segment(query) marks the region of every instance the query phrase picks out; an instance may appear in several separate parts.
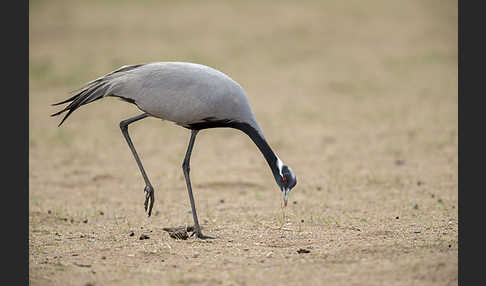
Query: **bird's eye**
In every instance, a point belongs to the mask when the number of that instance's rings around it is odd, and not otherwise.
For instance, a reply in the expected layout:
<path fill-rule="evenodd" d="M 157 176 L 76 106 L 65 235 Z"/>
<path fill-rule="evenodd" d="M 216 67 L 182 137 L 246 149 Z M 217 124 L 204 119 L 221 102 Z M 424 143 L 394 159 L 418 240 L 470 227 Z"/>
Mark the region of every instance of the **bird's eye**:
<path fill-rule="evenodd" d="M 283 177 L 282 180 L 284 183 L 287 181 L 286 177 Z"/>

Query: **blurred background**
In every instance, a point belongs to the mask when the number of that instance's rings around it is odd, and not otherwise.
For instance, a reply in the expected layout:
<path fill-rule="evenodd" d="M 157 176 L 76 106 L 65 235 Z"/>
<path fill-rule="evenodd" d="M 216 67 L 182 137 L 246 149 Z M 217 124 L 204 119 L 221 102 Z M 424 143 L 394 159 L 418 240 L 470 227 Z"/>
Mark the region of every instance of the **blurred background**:
<path fill-rule="evenodd" d="M 316 1 L 51 1 L 30 0 L 29 5 L 29 125 L 30 210 L 32 220 L 36 211 L 44 211 L 49 207 L 80 215 L 88 213 L 95 205 L 118 206 L 118 211 L 129 210 L 142 217 L 142 178 L 118 127 L 120 121 L 140 113 L 135 106 L 110 98 L 80 108 L 58 129 L 60 118 L 48 116 L 60 109 L 49 105 L 64 99 L 83 84 L 124 65 L 162 61 L 183 61 L 200 63 L 222 71 L 241 84 L 249 97 L 253 110 L 268 141 L 278 156 L 296 172 L 298 183 L 290 198 L 299 202 L 290 217 L 323 217 L 321 222 L 338 221 L 342 224 L 386 225 L 388 218 L 415 211 L 414 221 L 433 227 L 449 221 L 457 222 L 457 146 L 458 32 L 457 1 L 421 0 L 399 1 L 380 0 Z M 280 203 L 274 180 L 263 158 L 250 140 L 240 132 L 218 129 L 201 132 L 193 152 L 191 174 L 201 212 L 214 217 L 219 214 L 209 213 L 213 202 L 223 197 L 228 203 L 235 194 L 235 213 L 227 211 L 222 222 L 237 221 L 240 213 L 255 213 L 273 218 Z M 189 137 L 187 130 L 159 120 L 147 119 L 130 127 L 132 138 L 152 181 L 168 201 L 180 201 L 180 205 L 188 206 L 180 167 Z M 173 224 L 191 222 L 191 215 L 184 210 L 172 209 Z M 79 209 L 72 210 L 66 199 L 79 202 Z M 457 237 L 457 225 L 449 234 L 453 240 Z M 164 220 L 172 215 L 160 207 Z"/>
<path fill-rule="evenodd" d="M 31 146 L 48 134 L 70 133 L 81 125 L 89 129 L 105 124 L 116 129 L 119 121 L 138 112 L 131 106 L 111 100 L 82 108 L 73 115 L 62 131 L 54 128 L 59 119 L 47 117 L 56 110 L 48 105 L 70 96 L 69 92 L 86 82 L 124 65 L 157 61 L 186 61 L 204 64 L 225 72 L 242 85 L 249 97 L 258 120 L 272 145 L 283 145 L 275 151 L 288 161 L 304 160 L 311 165 L 318 163 L 322 156 L 337 154 L 355 159 L 368 155 L 413 156 L 419 148 L 436 155 L 435 160 L 444 160 L 441 148 L 452 142 L 452 150 L 446 150 L 453 158 L 457 152 L 454 143 L 457 138 L 457 1 L 300 1 L 203 1 L 30 1 L 30 56 L 29 65 Z M 297 156 L 283 150 L 297 145 L 302 153 Z"/>

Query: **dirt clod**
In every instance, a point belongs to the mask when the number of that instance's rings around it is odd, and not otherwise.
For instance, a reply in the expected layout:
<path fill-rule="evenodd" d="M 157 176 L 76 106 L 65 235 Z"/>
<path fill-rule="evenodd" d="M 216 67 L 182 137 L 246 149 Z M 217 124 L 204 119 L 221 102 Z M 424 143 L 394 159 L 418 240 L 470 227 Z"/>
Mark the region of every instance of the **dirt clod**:
<path fill-rule="evenodd" d="M 143 234 L 139 237 L 139 240 L 143 240 L 151 238 L 147 235 Z"/>

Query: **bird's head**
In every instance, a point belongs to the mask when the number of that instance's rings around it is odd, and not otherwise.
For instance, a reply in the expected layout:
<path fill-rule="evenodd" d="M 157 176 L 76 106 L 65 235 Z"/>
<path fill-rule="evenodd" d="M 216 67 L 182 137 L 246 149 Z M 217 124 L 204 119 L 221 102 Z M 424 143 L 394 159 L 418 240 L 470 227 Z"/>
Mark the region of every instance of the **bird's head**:
<path fill-rule="evenodd" d="M 284 165 L 279 159 L 277 162 L 278 173 L 275 174 L 275 178 L 277 183 L 281 190 L 283 197 L 283 201 L 285 206 L 287 206 L 288 196 L 291 190 L 296 184 L 297 182 L 296 177 L 294 173 L 291 168 L 286 165 Z"/>

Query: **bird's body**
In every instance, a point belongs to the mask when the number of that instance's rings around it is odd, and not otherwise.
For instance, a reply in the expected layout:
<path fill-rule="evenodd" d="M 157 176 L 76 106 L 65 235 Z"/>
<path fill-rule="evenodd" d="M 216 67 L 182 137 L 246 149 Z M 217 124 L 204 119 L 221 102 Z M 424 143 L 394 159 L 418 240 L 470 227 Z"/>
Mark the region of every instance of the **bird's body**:
<path fill-rule="evenodd" d="M 242 87 L 227 75 L 215 69 L 199 64 L 180 62 L 157 62 L 141 65 L 125 66 L 92 82 L 88 86 L 95 84 L 99 90 L 105 92 L 97 96 L 112 96 L 119 97 L 135 104 L 143 111 L 152 116 L 173 122 L 177 124 L 191 129 L 191 124 L 195 124 L 213 121 L 217 122 L 228 120 L 248 123 L 259 129 L 252 111 L 247 97 Z"/>
<path fill-rule="evenodd" d="M 68 112 L 59 125 L 63 123 L 73 111 L 81 106 L 102 98 L 108 96 L 118 97 L 137 106 L 144 114 L 120 122 L 120 126 L 145 180 L 147 196 L 145 204 L 146 209 L 150 194 L 151 202 L 149 216 L 153 205 L 153 189 L 150 183 L 128 134 L 128 124 L 150 116 L 173 122 L 179 125 L 192 130 L 191 138 L 183 167 L 192 207 L 198 237 L 205 238 L 200 232 L 194 204 L 189 176 L 189 161 L 196 134 L 199 130 L 220 127 L 231 127 L 245 132 L 254 142 L 258 147 L 267 161 L 278 184 L 284 194 L 285 203 L 289 191 L 296 183 L 295 175 L 275 154 L 267 143 L 251 109 L 249 101 L 242 87 L 235 81 L 225 74 L 215 69 L 199 64 L 180 62 L 156 62 L 154 63 L 124 66 L 86 84 L 72 97 L 56 104 L 71 103 L 63 109 L 52 116 L 59 115 L 67 110 Z"/>

